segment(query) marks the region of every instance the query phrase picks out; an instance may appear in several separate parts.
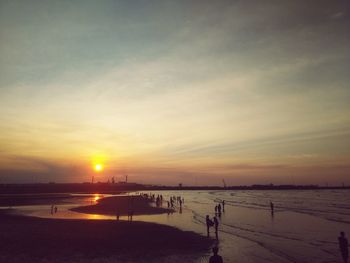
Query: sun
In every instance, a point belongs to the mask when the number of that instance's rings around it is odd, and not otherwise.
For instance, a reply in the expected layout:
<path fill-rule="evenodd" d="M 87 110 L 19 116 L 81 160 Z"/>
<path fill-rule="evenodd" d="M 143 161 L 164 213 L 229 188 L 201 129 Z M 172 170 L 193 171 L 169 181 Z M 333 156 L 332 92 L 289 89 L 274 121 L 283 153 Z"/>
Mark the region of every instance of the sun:
<path fill-rule="evenodd" d="M 96 172 L 101 172 L 103 169 L 103 165 L 101 164 L 95 164 L 94 168 Z"/>

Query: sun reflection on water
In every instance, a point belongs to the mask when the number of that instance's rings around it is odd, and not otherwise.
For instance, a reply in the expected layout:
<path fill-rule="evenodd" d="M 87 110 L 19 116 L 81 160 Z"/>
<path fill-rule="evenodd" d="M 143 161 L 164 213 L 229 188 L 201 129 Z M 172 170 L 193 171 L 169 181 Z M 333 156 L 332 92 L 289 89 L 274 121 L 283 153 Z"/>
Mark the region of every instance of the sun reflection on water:
<path fill-rule="evenodd" d="M 96 204 L 98 201 L 99 200 L 104 196 L 102 196 L 99 194 L 94 194 L 93 200 Z"/>

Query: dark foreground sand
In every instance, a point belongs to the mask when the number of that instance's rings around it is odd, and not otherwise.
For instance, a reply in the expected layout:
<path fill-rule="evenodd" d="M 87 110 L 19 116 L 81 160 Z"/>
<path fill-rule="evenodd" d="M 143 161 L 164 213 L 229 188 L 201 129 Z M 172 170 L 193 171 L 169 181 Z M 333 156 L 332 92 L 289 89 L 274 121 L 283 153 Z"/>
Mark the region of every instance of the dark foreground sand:
<path fill-rule="evenodd" d="M 91 214 L 108 215 L 116 215 L 118 211 L 119 215 L 127 215 L 131 210 L 134 215 L 145 215 L 166 213 L 173 212 L 173 210 L 165 208 L 151 206 L 151 200 L 140 196 L 116 196 L 100 199 L 97 204 L 88 206 L 84 206 L 76 208 L 70 209 L 76 212 Z"/>
<path fill-rule="evenodd" d="M 150 223 L 103 220 L 69 220 L 47 219 L 9 215 L 4 211 L 0 211 L 0 262 L 118 262 L 193 262 L 200 257 L 208 253 L 208 249 L 212 244 L 212 240 L 190 232 L 186 232 L 167 226 Z"/>

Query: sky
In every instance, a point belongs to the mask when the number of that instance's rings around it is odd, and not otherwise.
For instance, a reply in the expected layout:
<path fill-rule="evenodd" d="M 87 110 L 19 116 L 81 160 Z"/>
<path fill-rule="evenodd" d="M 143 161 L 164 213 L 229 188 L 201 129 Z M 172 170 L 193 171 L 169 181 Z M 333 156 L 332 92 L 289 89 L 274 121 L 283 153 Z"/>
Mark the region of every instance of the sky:
<path fill-rule="evenodd" d="M 66 1 L 0 0 L 0 183 L 65 182 L 85 182 L 95 175 L 96 181 L 105 181 L 113 176 L 120 181 L 128 173 L 129 181 L 150 184 L 175 185 L 222 185 L 223 178 L 227 185 L 273 184 L 306 184 L 333 185 L 350 184 L 350 1 L 296 0 L 165 1 L 106 1 L 72 0 Z M 99 173 L 93 170 L 93 165 L 101 163 L 104 169 Z"/>

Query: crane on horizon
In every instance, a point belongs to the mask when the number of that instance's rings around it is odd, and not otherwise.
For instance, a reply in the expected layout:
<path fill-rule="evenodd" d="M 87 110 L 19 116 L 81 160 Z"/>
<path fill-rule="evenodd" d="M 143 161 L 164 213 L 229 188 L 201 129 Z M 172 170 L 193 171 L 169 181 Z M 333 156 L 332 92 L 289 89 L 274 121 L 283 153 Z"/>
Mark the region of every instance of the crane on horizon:
<path fill-rule="evenodd" d="M 224 187 L 225 190 L 227 186 L 225 181 L 226 180 L 222 179 Z"/>

